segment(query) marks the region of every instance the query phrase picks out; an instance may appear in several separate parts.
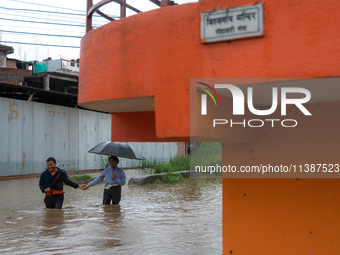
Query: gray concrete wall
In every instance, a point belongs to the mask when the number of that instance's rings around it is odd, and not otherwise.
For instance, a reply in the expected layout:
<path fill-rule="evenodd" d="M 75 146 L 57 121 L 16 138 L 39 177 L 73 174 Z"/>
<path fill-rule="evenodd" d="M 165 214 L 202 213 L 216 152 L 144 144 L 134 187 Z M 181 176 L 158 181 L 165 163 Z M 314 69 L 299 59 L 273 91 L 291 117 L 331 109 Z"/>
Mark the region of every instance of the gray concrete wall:
<path fill-rule="evenodd" d="M 66 107 L 4 98 L 0 98 L 0 176 L 9 176 L 42 173 L 46 166 L 46 159 L 51 156 L 55 157 L 60 168 L 70 171 L 102 169 L 107 165 L 107 156 L 88 153 L 90 149 L 100 142 L 111 140 L 111 115 L 102 113 Z M 139 150 L 146 159 L 152 161 L 166 161 L 177 154 L 177 143 L 137 143 L 129 143 Z M 138 166 L 140 161 L 121 158 L 119 166 L 125 168 Z"/>
<path fill-rule="evenodd" d="M 54 72 L 59 69 L 60 71 L 61 67 L 61 63 L 62 61 L 61 59 L 57 59 L 55 60 L 43 61 L 47 66 L 47 72 Z"/>
<path fill-rule="evenodd" d="M 111 116 L 107 114 L 59 106 L 4 98 L 0 98 L 0 176 L 6 176 L 39 173 L 43 171 L 46 165 L 46 159 L 51 156 L 55 157 L 60 167 L 69 170 L 77 170 L 100 169 L 103 165 L 100 159 L 101 156 L 88 153 L 89 147 L 93 147 L 97 143 L 103 141 L 110 140 L 111 120 Z"/>
<path fill-rule="evenodd" d="M 173 142 L 126 142 L 136 148 L 146 159 L 147 160 L 152 162 L 156 161 L 157 162 L 169 161 L 170 158 L 176 156 L 178 152 L 177 143 Z M 129 167 L 129 168 L 138 166 L 142 163 L 141 162 L 140 160 L 134 160 L 122 158 L 120 158 L 120 160 L 119 167 L 126 168 L 124 167 Z"/>

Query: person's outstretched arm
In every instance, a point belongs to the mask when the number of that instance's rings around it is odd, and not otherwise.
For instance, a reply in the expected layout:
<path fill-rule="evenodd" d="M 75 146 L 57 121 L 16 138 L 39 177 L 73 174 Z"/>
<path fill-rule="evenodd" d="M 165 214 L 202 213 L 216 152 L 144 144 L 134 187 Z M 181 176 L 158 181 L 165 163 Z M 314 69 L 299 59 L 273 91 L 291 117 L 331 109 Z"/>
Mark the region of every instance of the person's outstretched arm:
<path fill-rule="evenodd" d="M 107 170 L 104 170 L 98 177 L 90 182 L 86 185 L 85 184 L 84 189 L 88 189 L 91 185 L 92 186 L 99 184 L 105 177 L 105 171 Z"/>

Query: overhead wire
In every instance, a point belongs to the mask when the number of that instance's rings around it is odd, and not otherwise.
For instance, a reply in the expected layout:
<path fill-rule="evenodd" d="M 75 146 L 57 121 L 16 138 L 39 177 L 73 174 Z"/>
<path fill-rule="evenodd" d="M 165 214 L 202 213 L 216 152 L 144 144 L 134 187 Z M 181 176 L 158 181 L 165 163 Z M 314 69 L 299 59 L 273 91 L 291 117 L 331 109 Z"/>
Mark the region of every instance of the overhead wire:
<path fill-rule="evenodd" d="M 31 43 L 20 42 L 8 41 L 0 41 L 6 43 L 21 44 L 29 45 L 40 46 L 44 46 L 59 47 L 75 48 L 80 48 L 80 46 L 76 46 L 62 45 L 57 45 L 47 44 Z"/>
<path fill-rule="evenodd" d="M 0 30 L 0 32 L 15 34 L 20 34 L 37 35 L 44 36 L 61 37 L 78 38 L 83 38 L 80 36 L 64 35 L 56 34 L 52 34 L 36 33 L 28 32 L 12 31 L 4 30 Z"/>
<path fill-rule="evenodd" d="M 61 19 L 62 17 L 66 22 L 65 18 L 67 18 L 69 22 L 77 22 L 84 23 L 85 17 L 87 16 L 80 14 L 79 15 L 81 16 L 74 17 L 70 17 L 66 15 L 72 15 L 72 13 L 50 12 L 52 11 L 43 11 L 42 13 L 38 13 L 40 16 L 34 15 L 36 16 L 30 16 L 24 15 L 20 13 L 20 17 L 24 17 L 34 19 L 41 19 L 53 21 L 59 21 L 55 19 L 46 18 L 41 16 L 45 16 L 51 17 L 50 13 L 56 15 L 53 17 L 60 17 L 57 15 L 61 15 Z M 0 5 L 0 9 L 11 11 L 14 11 L 14 15 L 16 11 L 23 11 L 30 12 L 28 11 L 35 12 L 40 12 L 39 10 L 21 9 L 13 8 L 1 7 Z M 107 22 L 96 20 L 92 23 L 96 26 L 100 26 L 106 24 Z M 9 13 L 0 12 L 0 14 L 8 15 L 12 15 L 13 14 Z"/>
<path fill-rule="evenodd" d="M 42 20 L 56 21 L 60 21 L 58 19 L 54 19 L 42 17 L 33 16 L 29 16 L 21 14 L 20 15 L 21 18 L 26 18 Z M 71 22 L 74 24 L 78 24 L 80 25 L 84 23 L 81 19 L 72 19 L 72 17 L 61 17 L 64 21 Z M 99 24 L 97 20 L 94 24 L 96 26 L 100 26 L 105 24 L 108 22 L 104 23 L 104 22 L 100 23 Z M 0 12 L 0 14 L 5 15 L 9 15 L 13 16 L 13 14 Z M 66 18 L 68 19 L 65 19 Z M 84 19 L 85 21 L 85 18 Z"/>
<path fill-rule="evenodd" d="M 56 21 L 60 21 L 60 19 L 53 19 L 44 17 L 40 17 L 34 16 L 34 17 L 21 14 L 20 13 L 20 18 L 27 18 L 39 20 Z M 63 21 L 72 22 L 72 24 L 76 24 L 81 25 L 85 22 L 81 23 L 78 19 L 76 23 L 74 20 L 65 20 L 64 16 L 63 18 Z M 0 12 L 0 14 L 6 15 L 13 16 L 12 14 L 8 13 L 6 13 Z M 3 17 L 6 18 L 8 17 Z M 77 23 L 78 22 L 80 23 Z"/>
<path fill-rule="evenodd" d="M 82 36 L 85 34 L 85 31 L 81 30 L 81 32 L 76 30 L 66 30 L 54 28 L 44 28 L 42 29 L 38 27 L 33 27 L 20 25 L 19 27 L 19 25 L 15 25 L 11 24 L 12 25 L 8 25 L 9 27 L 20 28 L 21 30 L 24 29 L 42 30 L 54 31 L 63 32 L 69 32 L 74 34 L 75 33 L 81 34 L 79 35 Z"/>
<path fill-rule="evenodd" d="M 19 35 L 23 35 L 48 37 L 53 36 L 55 37 L 80 39 L 82 36 L 74 35 L 75 32 L 84 35 L 85 31 L 79 32 L 76 28 L 85 28 L 85 23 L 86 11 L 44 4 L 41 4 L 19 0 L 6 0 L 8 1 L 33 5 L 37 5 L 41 8 L 34 9 L 26 8 L 12 8 L 0 6 L 0 11 L 5 9 L 6 13 L 0 13 L 1 15 L 0 20 L 9 21 L 4 23 L 0 29 L 0 33 Z M 80 49 L 80 46 L 66 45 L 60 45 L 44 43 L 20 42 L 21 37 L 19 40 L 7 40 L 3 41 L 0 37 L 0 43 L 18 44 L 27 45 L 72 48 Z M 93 28 L 101 26 L 109 22 L 97 13 L 92 14 L 93 20 Z M 50 25 L 43 28 L 38 26 L 36 27 L 27 27 L 38 31 L 35 32 L 28 32 L 22 31 L 25 27 L 24 23 Z M 73 33 L 72 35 L 62 34 L 56 34 L 40 33 L 39 30 L 47 30 L 68 32 Z M 71 27 L 76 31 L 59 30 L 63 27 Z M 20 27 L 20 31 L 14 31 L 16 27 Z M 119 18 L 119 16 L 110 16 L 113 18 Z M 18 26 L 14 25 L 18 23 L 23 25 Z M 50 17 L 54 17 L 58 19 L 51 19 Z M 44 11 L 40 9 L 46 7 Z M 99 21 L 97 18 L 104 19 Z M 53 8 L 53 10 L 49 10 L 48 8 Z M 9 17 L 4 15 L 12 15 Z M 48 15 L 49 17 L 43 17 Z"/>
<path fill-rule="evenodd" d="M 45 13 L 52 14 L 50 13 L 57 14 L 69 15 L 80 16 L 85 17 L 86 14 L 74 13 L 66 12 L 68 13 L 62 12 L 48 11 L 44 10 L 28 9 L 12 8 L 4 7 L 0 7 L 0 9 L 10 10 L 21 11 L 32 12 Z"/>
<path fill-rule="evenodd" d="M 22 1 L 20 0 L 9 0 L 7 1 L 18 2 L 28 4 L 42 6 L 56 9 L 60 9 L 64 10 L 80 12 L 84 14 L 85 15 L 86 15 L 86 11 L 79 10 L 75 9 L 67 8 L 63 7 L 55 6 L 48 5 L 35 3 L 31 2 Z M 94 13 L 93 16 L 99 17 L 103 17 L 102 16 L 96 13 Z M 117 17 L 118 19 L 118 16 Z"/>
<path fill-rule="evenodd" d="M 58 25 L 63 26 L 72 26 L 81 27 L 85 27 L 85 25 L 72 24 L 58 23 L 42 22 L 38 21 L 24 20 L 11 19 L 5 18 L 0 18 L 0 20 L 14 21 L 19 22 L 24 22 L 40 24 Z"/>
<path fill-rule="evenodd" d="M 73 33 L 73 35 L 61 34 L 51 34 L 40 32 L 28 32 L 22 31 L 24 26 L 18 26 L 21 28 L 20 31 L 13 31 L 16 29 L 7 29 L 12 28 L 12 24 L 16 28 L 15 23 L 23 24 L 27 23 L 34 24 L 39 24 L 50 25 L 49 28 L 54 27 L 66 27 L 83 28 L 85 27 L 84 22 L 82 23 L 79 22 L 81 18 L 80 16 L 83 16 L 85 20 L 85 15 L 81 14 L 71 16 L 71 13 L 67 13 L 47 11 L 41 11 L 25 9 L 14 8 L 0 7 L 0 10 L 4 10 L 8 13 L 2 13 L 0 20 L 10 21 L 5 23 L 2 27 L 7 27 L 4 29 L 0 29 L 0 33 L 18 35 L 22 35 L 18 41 L 14 36 L 12 40 L 1 40 L 1 43 L 12 44 L 53 47 L 70 48 L 79 49 L 79 46 L 62 44 L 37 43 L 27 42 L 24 38 L 21 42 L 23 35 L 37 36 L 50 37 L 67 38 L 80 40 L 81 36 L 74 35 L 74 31 L 68 31 Z M 43 16 L 47 15 L 60 17 L 61 19 L 57 21 Z M 7 18 L 8 14 L 16 17 L 14 18 Z M 38 26 L 34 29 L 46 30 Z M 78 19 L 79 23 L 76 23 L 76 19 Z M 20 15 L 16 14 L 21 11 Z M 22 19 L 16 18 L 17 17 L 24 18 Z M 50 30 L 56 31 L 56 29 L 52 29 Z M 30 13 L 33 16 L 29 16 Z M 43 19 L 45 21 L 40 21 Z M 48 22 L 53 21 L 55 22 Z"/>
<path fill-rule="evenodd" d="M 23 1 L 19 0 L 9 0 L 7 1 L 18 2 L 28 4 L 42 6 L 52 8 L 62 9 L 70 11 L 85 12 L 85 11 L 74 9 L 62 7 L 56 6 L 47 5 L 38 3 L 30 2 Z"/>
<path fill-rule="evenodd" d="M 44 10 L 28 9 L 11 8 L 5 7 L 0 7 L 0 9 L 19 11 L 33 12 L 37 12 L 42 14 L 46 13 L 47 14 L 67 15 L 79 16 L 85 18 L 86 16 L 86 12 L 82 13 L 76 13 L 66 12 L 62 12 L 48 11 Z M 95 14 L 92 16 L 99 17 L 103 17 L 97 14 L 96 16 Z M 113 18 L 119 18 L 119 16 L 110 16 Z"/>

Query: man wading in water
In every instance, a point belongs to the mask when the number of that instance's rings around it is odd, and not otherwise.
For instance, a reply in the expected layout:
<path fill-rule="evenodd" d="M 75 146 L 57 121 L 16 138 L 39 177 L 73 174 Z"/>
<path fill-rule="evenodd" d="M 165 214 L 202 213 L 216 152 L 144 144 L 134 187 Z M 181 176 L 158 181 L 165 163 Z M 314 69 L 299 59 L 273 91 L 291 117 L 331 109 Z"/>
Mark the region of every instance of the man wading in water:
<path fill-rule="evenodd" d="M 77 188 L 84 190 L 84 185 L 79 185 L 69 179 L 65 171 L 56 167 L 56 161 L 52 156 L 46 160 L 47 165 L 47 169 L 41 175 L 39 183 L 40 188 L 42 192 L 46 194 L 44 201 L 47 209 L 48 208 L 62 209 L 63 202 L 64 200 L 64 196 L 63 183 L 72 187 L 76 189 Z"/>
<path fill-rule="evenodd" d="M 124 171 L 116 165 L 119 163 L 119 159 L 115 156 L 110 156 L 109 159 L 109 163 L 110 167 L 106 168 L 96 179 L 88 183 L 88 185 L 84 185 L 84 188 L 87 189 L 91 186 L 98 184 L 105 178 L 106 182 L 105 183 L 103 198 L 103 204 L 105 205 L 109 205 L 112 200 L 112 204 L 119 204 L 119 203 L 121 199 L 121 186 L 126 184 L 126 177 Z"/>

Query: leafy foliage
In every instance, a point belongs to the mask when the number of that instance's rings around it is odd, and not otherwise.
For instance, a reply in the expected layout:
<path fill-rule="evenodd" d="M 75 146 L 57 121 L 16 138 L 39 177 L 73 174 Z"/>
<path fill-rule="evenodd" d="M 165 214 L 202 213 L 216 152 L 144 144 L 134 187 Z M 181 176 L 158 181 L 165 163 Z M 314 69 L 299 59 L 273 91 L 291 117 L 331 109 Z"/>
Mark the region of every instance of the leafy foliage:
<path fill-rule="evenodd" d="M 145 160 L 140 164 L 140 168 L 151 168 L 155 171 L 152 172 L 156 174 L 161 173 L 167 173 L 161 181 L 157 181 L 156 183 L 171 183 L 180 182 L 184 181 L 188 179 L 179 174 L 170 174 L 174 172 L 189 170 L 194 170 L 196 166 L 209 166 L 222 165 L 222 143 L 218 142 L 203 142 L 198 144 L 192 155 L 188 156 L 177 156 L 170 158 L 169 162 L 156 162 L 155 160 L 151 161 Z"/>
<path fill-rule="evenodd" d="M 183 182 L 189 179 L 184 177 L 181 174 L 169 173 L 163 176 L 161 180 L 158 180 L 154 183 L 158 184 L 167 183 L 167 184 L 171 184 L 181 182 Z"/>
<path fill-rule="evenodd" d="M 193 156 L 191 156 L 190 165 L 191 163 L 191 169 L 195 169 L 195 166 L 212 166 L 218 164 L 218 165 L 222 165 L 222 143 L 218 142 L 203 142 L 205 143 L 201 143 Z"/>
<path fill-rule="evenodd" d="M 154 166 L 154 173 L 169 173 L 177 171 L 190 170 L 190 158 L 187 156 L 175 156 L 174 158 L 170 158 L 169 162 L 156 163 Z"/>
<path fill-rule="evenodd" d="M 91 181 L 95 179 L 96 178 L 90 175 L 86 175 L 86 174 L 84 175 L 79 175 L 69 176 L 69 179 L 79 184 L 86 184 Z"/>

